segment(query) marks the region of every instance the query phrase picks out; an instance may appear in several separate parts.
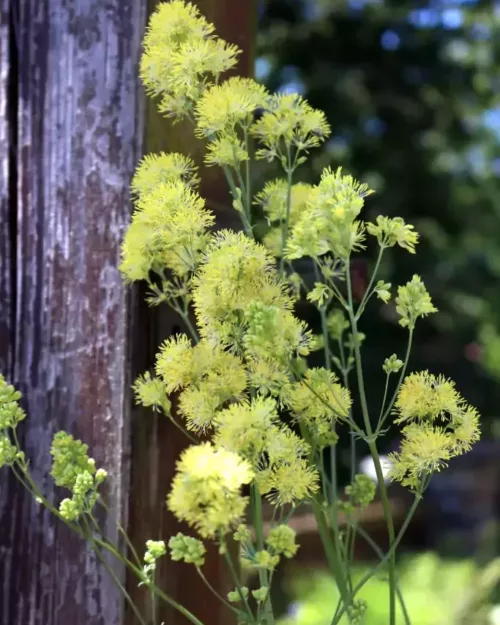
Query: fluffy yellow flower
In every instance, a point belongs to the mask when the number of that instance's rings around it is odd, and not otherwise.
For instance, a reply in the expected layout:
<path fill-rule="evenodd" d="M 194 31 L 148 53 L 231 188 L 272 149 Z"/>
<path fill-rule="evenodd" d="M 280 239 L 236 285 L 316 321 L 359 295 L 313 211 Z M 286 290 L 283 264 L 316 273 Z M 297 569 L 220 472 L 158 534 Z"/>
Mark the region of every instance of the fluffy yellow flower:
<path fill-rule="evenodd" d="M 269 96 L 267 89 L 251 78 L 231 77 L 219 85 L 215 85 L 206 90 L 196 105 L 197 136 L 209 138 L 216 134 L 233 133 L 238 127 L 248 127 L 252 120 L 255 110 L 263 106 Z"/>
<path fill-rule="evenodd" d="M 424 419 L 435 420 L 444 413 L 455 414 L 465 402 L 456 390 L 454 382 L 446 379 L 442 376 L 435 376 L 426 371 L 412 373 L 405 378 L 398 393 L 395 405 L 397 416 L 395 420 L 397 423 L 413 419 Z"/>
<path fill-rule="evenodd" d="M 432 303 L 430 296 L 425 287 L 421 279 L 418 275 L 414 275 L 412 279 L 404 286 L 398 287 L 398 295 L 396 298 L 396 309 L 400 317 L 399 325 L 413 329 L 418 318 L 437 312 L 437 310 Z"/>
<path fill-rule="evenodd" d="M 340 384 L 337 377 L 333 372 L 323 368 L 311 368 L 307 372 L 303 381 L 292 384 L 283 390 L 283 401 L 290 409 L 297 419 L 306 424 L 316 443 L 320 445 L 327 445 L 335 442 L 337 438 L 331 427 L 336 419 L 344 419 L 348 416 L 351 404 L 350 392 Z"/>
<path fill-rule="evenodd" d="M 187 422 L 188 429 L 202 432 L 212 427 L 217 410 L 230 400 L 241 399 L 247 386 L 247 377 L 245 369 L 239 357 L 213 346 L 203 339 L 194 348 L 185 334 L 168 339 L 163 345 L 157 358 L 156 371 L 165 384 L 169 393 L 182 389 L 179 400 L 179 410 Z"/>
<path fill-rule="evenodd" d="M 258 463 L 262 453 L 266 450 L 270 429 L 280 421 L 275 402 L 272 398 L 257 397 L 250 402 L 235 403 L 217 414 L 214 421 L 216 430 L 213 440 L 216 447 L 222 447 L 239 454 L 253 464 Z"/>
<path fill-rule="evenodd" d="M 351 252 L 361 248 L 364 237 L 363 225 L 356 219 L 364 204 L 364 198 L 373 192 L 366 185 L 355 180 L 352 176 L 344 174 L 340 167 L 335 172 L 328 168 L 323 171 L 320 183 L 312 189 L 307 201 L 307 206 L 291 230 L 291 235 L 287 246 L 286 257 L 292 259 L 308 256 L 317 257 L 330 251 L 334 256 L 347 259 Z"/>
<path fill-rule="evenodd" d="M 444 467 L 451 458 L 470 450 L 472 445 L 479 439 L 479 416 L 475 408 L 469 406 L 456 390 L 453 382 L 441 376 L 435 376 L 425 371 L 412 374 L 406 377 L 399 391 L 395 404 L 396 422 L 405 424 L 402 430 L 401 450 L 391 456 L 393 466 L 391 472 L 392 478 L 413 489 L 419 489 L 426 477 Z"/>
<path fill-rule="evenodd" d="M 154 188 L 163 183 L 180 181 L 189 186 L 194 187 L 198 185 L 199 179 L 197 175 L 198 169 L 191 158 L 178 153 L 167 153 L 161 152 L 157 154 L 150 154 L 145 156 L 140 163 L 133 178 L 131 187 L 133 194 L 137 197 L 143 196 L 151 192 Z"/>
<path fill-rule="evenodd" d="M 283 156 L 282 150 L 284 144 L 288 150 L 293 149 L 306 152 L 313 147 L 318 147 L 330 133 L 330 127 L 323 112 L 312 108 L 299 94 L 276 94 L 269 98 L 266 110 L 259 120 L 254 123 L 251 128 L 251 134 L 257 138 L 265 147 L 257 152 L 257 158 L 264 158 L 268 160 Z M 290 168 L 292 163 L 287 163 Z"/>
<path fill-rule="evenodd" d="M 311 466 L 307 460 L 302 458 L 289 458 L 287 462 L 283 461 L 269 468 L 264 470 L 256 476 L 261 490 L 273 504 L 278 505 L 295 504 L 310 499 L 314 493 L 318 490 L 319 484 L 319 475 L 315 467 Z"/>
<path fill-rule="evenodd" d="M 241 495 L 241 488 L 252 481 L 253 473 L 249 464 L 235 453 L 222 449 L 216 450 L 211 444 L 206 443 L 186 449 L 177 465 L 177 470 L 167 502 L 169 508 L 179 520 L 185 521 L 204 538 L 214 538 L 226 533 L 239 524 L 248 500 Z"/>
<path fill-rule="evenodd" d="M 193 301 L 201 335 L 210 341 L 241 349 L 241 343 L 245 330 L 244 314 L 250 305 L 256 301 L 268 306 L 276 306 L 282 310 L 291 310 L 293 303 L 285 290 L 285 285 L 278 280 L 274 260 L 263 246 L 250 239 L 243 234 L 229 231 L 223 231 L 215 235 L 193 284 Z"/>
<path fill-rule="evenodd" d="M 167 3 L 160 3 L 151 17 L 144 40 L 144 52 L 141 58 L 140 71 L 141 78 L 148 92 L 153 95 L 161 97 L 160 111 L 176 120 L 183 118 L 190 114 L 196 101 L 210 84 L 219 80 L 221 74 L 235 66 L 240 51 L 237 47 L 214 36 L 214 26 L 206 21 L 194 5 L 180 0 Z"/>
<path fill-rule="evenodd" d="M 188 273 L 193 272 L 208 241 L 208 230 L 214 221 L 214 214 L 205 207 L 205 202 L 196 192 L 179 179 L 175 181 L 159 183 L 148 193 L 139 196 L 132 219 L 132 223 L 126 234 L 122 249 L 122 260 L 121 271 L 130 281 L 146 278 L 149 270 L 157 268 L 161 273 L 167 267 L 180 277 L 185 277 Z"/>

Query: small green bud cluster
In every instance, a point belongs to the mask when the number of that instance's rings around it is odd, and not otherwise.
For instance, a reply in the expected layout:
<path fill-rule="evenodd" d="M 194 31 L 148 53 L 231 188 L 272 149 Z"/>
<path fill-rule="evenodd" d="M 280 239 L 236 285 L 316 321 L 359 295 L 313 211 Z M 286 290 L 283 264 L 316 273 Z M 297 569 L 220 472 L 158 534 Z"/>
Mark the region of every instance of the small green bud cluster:
<path fill-rule="evenodd" d="M 234 591 L 230 591 L 227 595 L 228 601 L 232 603 L 237 603 L 241 601 L 241 598 L 240 591 L 236 590 L 232 590 Z M 241 593 L 245 599 L 247 599 L 249 594 L 249 591 L 247 587 L 244 586 L 240 588 L 241 592 Z"/>
<path fill-rule="evenodd" d="M 170 551 L 172 560 L 177 561 L 182 561 L 186 563 L 193 564 L 197 567 L 203 566 L 205 560 L 206 548 L 200 540 L 183 534 L 179 532 L 176 536 L 171 537 L 168 544 Z"/>
<path fill-rule="evenodd" d="M 260 603 L 264 603 L 266 600 L 268 596 L 269 592 L 269 587 L 267 586 L 261 586 L 261 587 L 252 591 L 252 595 L 256 600 L 256 601 Z"/>
<path fill-rule="evenodd" d="M 361 599 L 354 601 L 352 605 L 348 607 L 347 613 L 348 621 L 350 625 L 360 625 L 363 621 L 363 619 L 367 609 L 366 601 Z"/>
<path fill-rule="evenodd" d="M 143 572 L 144 578 L 140 585 L 148 585 L 153 582 L 154 574 L 156 567 L 157 560 L 166 554 L 166 546 L 164 541 L 158 541 L 148 540 L 146 543 L 147 550 L 144 556 L 144 560 L 145 564 L 143 568 Z"/>
<path fill-rule="evenodd" d="M 271 529 L 267 538 L 266 543 L 272 553 L 279 556 L 282 555 L 288 558 L 292 558 L 296 553 L 298 549 L 298 546 L 296 542 L 296 532 L 289 526 L 283 524 Z"/>
<path fill-rule="evenodd" d="M 13 386 L 7 383 L 4 377 L 0 374 L 0 468 L 5 465 L 10 466 L 19 458 L 21 453 L 11 440 L 10 432 L 15 430 L 19 422 L 25 418 L 25 413 L 19 405 L 19 401 L 21 398 L 21 393 L 17 391 Z"/>
<path fill-rule="evenodd" d="M 393 373 L 397 373 L 403 366 L 403 361 L 397 358 L 396 354 L 392 354 L 390 357 L 386 358 L 383 365 L 383 369 L 386 374 L 389 375 Z"/>
<path fill-rule="evenodd" d="M 264 550 L 254 551 L 249 549 L 243 552 L 242 559 L 243 564 L 248 568 L 260 569 L 273 571 L 279 563 L 281 556 L 272 554 L 269 550 Z"/>
<path fill-rule="evenodd" d="M 66 521 L 73 522 L 86 513 L 90 513 L 98 498 L 98 486 L 104 482 L 108 473 L 103 469 L 96 469 L 95 461 L 87 455 L 88 446 L 65 432 L 60 431 L 54 437 L 51 449 L 53 460 L 51 474 L 56 484 L 71 491 L 73 497 L 64 499 L 59 506 L 59 512 Z"/>
<path fill-rule="evenodd" d="M 107 472 L 103 469 L 98 469 L 93 476 L 88 469 L 77 475 L 72 491 L 73 495 L 71 499 L 67 498 L 62 501 L 60 505 L 59 510 L 63 518 L 68 521 L 73 522 L 86 513 L 90 513 L 98 498 L 97 488 L 107 478 Z"/>
<path fill-rule="evenodd" d="M 388 303 L 391 298 L 391 294 L 390 290 L 392 285 L 383 281 L 384 280 L 379 280 L 375 286 L 374 291 L 379 299 L 383 301 L 384 303 Z"/>
<path fill-rule="evenodd" d="M 375 494 L 375 484 L 372 479 L 365 475 L 361 474 L 355 475 L 352 483 L 346 487 L 345 492 L 347 496 L 347 500 L 341 502 L 341 506 L 348 514 L 357 508 L 363 508 L 369 505 L 373 501 Z"/>

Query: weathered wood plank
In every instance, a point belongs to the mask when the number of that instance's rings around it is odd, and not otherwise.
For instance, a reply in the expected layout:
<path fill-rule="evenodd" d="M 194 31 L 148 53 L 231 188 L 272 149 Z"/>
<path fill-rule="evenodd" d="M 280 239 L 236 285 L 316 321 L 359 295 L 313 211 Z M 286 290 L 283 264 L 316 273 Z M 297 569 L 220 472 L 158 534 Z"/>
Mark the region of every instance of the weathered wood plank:
<path fill-rule="evenodd" d="M 50 496 L 55 494 L 46 477 L 50 469 L 49 450 L 52 434 L 62 428 L 87 441 L 98 464 L 106 467 L 111 474 L 109 500 L 113 511 L 106 528 L 111 534 L 115 517 L 123 519 L 128 487 L 128 304 L 129 294 L 117 270 L 122 232 L 129 219 L 128 190 L 131 175 L 140 151 L 140 135 L 137 131 L 142 99 L 136 75 L 146 3 L 136 0 L 90 0 L 76 3 L 63 0 L 16 0 L 18 80 L 17 230 L 16 341 L 14 376 L 23 391 L 29 418 L 23 431 L 24 445 L 33 467 L 35 477 Z M 2 531 L 6 527 L 11 541 L 9 557 L 0 560 L 0 592 L 3 624 L 113 624 L 122 622 L 123 604 L 110 579 L 78 539 L 17 491 L 0 511 Z"/>

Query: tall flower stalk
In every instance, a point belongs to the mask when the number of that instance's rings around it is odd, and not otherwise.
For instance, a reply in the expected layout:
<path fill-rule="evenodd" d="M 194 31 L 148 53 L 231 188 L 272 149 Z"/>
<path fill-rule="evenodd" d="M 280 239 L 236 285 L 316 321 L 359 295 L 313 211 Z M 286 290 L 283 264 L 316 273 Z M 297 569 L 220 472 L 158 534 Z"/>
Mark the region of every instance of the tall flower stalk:
<path fill-rule="evenodd" d="M 387 567 L 389 625 L 397 625 L 397 601 L 402 602 L 395 565 L 397 548 L 433 473 L 444 468 L 451 458 L 468 451 L 479 436 L 478 412 L 459 395 L 452 381 L 426 372 L 407 373 L 417 320 L 437 311 L 419 276 L 398 287 L 394 303 L 400 325 L 408 331 L 408 348 L 402 359 L 392 353 L 381 366 L 387 378 L 380 410 L 371 415 L 364 380 L 362 318 L 374 297 L 390 306 L 394 288 L 378 277 L 384 250 L 397 246 L 414 254 L 419 235 L 400 218 L 378 217 L 374 224 L 359 219 L 372 190 L 342 170 L 325 169 L 317 185 L 295 182 L 298 169 L 331 132 L 324 115 L 297 94 L 272 94 L 252 79 L 223 76 L 235 66 L 240 50 L 217 37 L 213 26 L 189 2 L 174 0 L 158 5 L 145 36 L 140 75 L 149 94 L 157 98 L 161 112 L 175 120 L 190 119 L 196 136 L 206 141 L 205 164 L 222 168 L 244 231 L 211 232 L 216 219 L 200 195 L 198 169 L 190 157 L 179 154 L 149 154 L 140 162 L 131 186 L 135 209 L 123 242 L 121 271 L 127 282 L 146 282 L 150 305 L 169 305 L 182 317 L 187 332 L 168 338 L 158 350 L 154 375 L 147 371 L 133 383 L 137 402 L 162 413 L 184 432 L 192 445 L 181 455 L 166 503 L 175 516 L 188 524 L 194 534 L 150 539 L 144 549 L 133 545 L 122 527 L 117 528 L 125 540 L 126 550 L 106 540 L 96 519 L 95 507 L 106 506 L 100 487 L 108 478 L 106 471 L 96 467 L 85 444 L 60 431 L 54 438 L 52 478 L 69 493 L 59 504 L 48 501 L 33 480 L 16 435 L 17 425 L 26 417 L 19 404 L 20 394 L 0 376 L 0 465 L 7 465 L 32 496 L 83 538 L 103 561 L 105 552 L 122 562 L 150 595 L 152 625 L 157 625 L 158 604 L 166 601 L 195 625 L 202 625 L 197 617 L 174 601 L 157 585 L 156 566 L 162 557 L 191 564 L 237 624 L 275 625 L 271 587 L 280 561 L 294 557 L 299 547 L 290 522 L 298 506 L 309 503 L 314 513 L 329 569 L 338 586 L 340 602 L 332 607 L 332 625 L 346 618 L 350 624 L 362 623 L 368 607 L 359 597 L 359 590 L 383 567 Z M 368 574 L 355 584 L 352 572 L 354 545 L 358 534 L 367 535 L 359 525 L 360 511 L 372 502 L 378 488 L 383 507 L 390 547 Z M 391 457 L 390 478 L 412 490 L 415 500 L 401 529 L 396 535 L 377 439 L 390 421 L 400 427 L 401 446 Z M 364 247 L 366 236 L 375 237 L 380 253 L 361 303 L 355 304 L 351 279 L 351 258 Z M 235 588 L 224 598 L 203 572 L 207 541 L 216 543 Z M 338 492 L 336 450 L 339 430 L 346 428 L 352 437 L 351 482 L 342 495 Z M 268 182 L 254 196 L 251 165 L 254 160 L 278 161 L 284 176 Z M 301 297 L 318 310 L 322 333 L 316 337 L 294 311 Z M 356 473 L 356 446 L 367 448 L 373 458 L 377 481 Z M 315 282 L 309 289 L 294 268 L 296 261 L 306 257 L 314 266 Z M 260 583 L 252 592 L 242 583 L 241 566 L 254 571 Z M 254 238 L 256 218 L 263 213 L 269 226 L 261 242 Z M 115 576 L 139 623 L 147 621 Z M 323 367 L 309 367 L 309 354 L 322 349 Z M 239 563 L 226 546 L 230 539 L 239 543 Z M 264 526 L 263 503 L 272 509 L 272 522 Z M 178 412 L 171 414 L 171 394 L 178 394 Z M 355 384 L 360 405 L 353 403 L 350 386 Z M 340 531 L 339 512 L 348 519 L 346 530 Z M 325 456 L 330 453 L 330 471 L 326 469 Z"/>

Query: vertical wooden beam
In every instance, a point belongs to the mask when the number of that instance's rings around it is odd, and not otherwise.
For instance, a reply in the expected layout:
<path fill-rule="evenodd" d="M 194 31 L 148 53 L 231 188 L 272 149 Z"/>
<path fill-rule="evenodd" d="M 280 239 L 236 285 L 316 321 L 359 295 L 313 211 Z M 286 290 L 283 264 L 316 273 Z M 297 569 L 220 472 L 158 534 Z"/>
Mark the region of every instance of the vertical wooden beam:
<path fill-rule="evenodd" d="M 142 98 L 138 87 L 137 66 L 146 8 L 141 0 L 89 0 L 80 3 L 63 0 L 16 0 L 12 3 L 18 69 L 17 202 L 17 259 L 14 379 L 22 390 L 29 418 L 20 432 L 37 481 L 48 495 L 59 499 L 46 477 L 50 469 L 49 447 L 54 432 L 63 428 L 87 442 L 98 464 L 107 468 L 111 476 L 108 497 L 112 511 L 105 528 L 112 537 L 115 519 L 124 520 L 128 486 L 129 340 L 129 293 L 118 272 L 120 242 L 131 211 L 128 202 L 130 178 L 141 149 L 141 134 L 138 130 Z M 0 620 L 7 625 L 68 625 L 108 625 L 122 623 L 123 599 L 84 543 L 17 490 L 0 507 L 1 534 L 9 535 L 0 560 Z M 5 9 L 9 3 L 2 0 L 0 89 L 5 93 Z M 3 142 L 10 123 L 4 102 L 0 99 L 0 138 Z M 4 198 L 5 184 L 0 182 L 2 220 L 7 210 Z M 10 249 L 2 247 L 2 269 Z M 7 319 L 2 298 L 2 325 Z M 2 295 L 10 283 L 2 279 Z"/>
<path fill-rule="evenodd" d="M 136 411 L 132 427 L 132 475 L 130 513 L 130 531 L 140 550 L 148 538 L 167 540 L 179 531 L 192 534 L 189 529 L 178 524 L 166 509 L 165 501 L 175 469 L 175 462 L 186 445 L 184 436 L 165 419 L 143 411 Z M 207 19 L 215 24 L 218 35 L 242 48 L 243 52 L 237 71 L 240 75 L 252 75 L 257 8 L 255 0 L 197 0 L 196 3 Z M 205 587 L 192 566 L 165 561 L 158 570 L 159 583 L 179 602 L 189 608 L 205 625 L 233 623 L 232 616 Z M 202 164 L 204 144 L 193 137 L 193 128 L 188 124 L 171 125 L 158 114 L 155 102 L 149 100 L 146 104 L 145 152 L 178 151 L 191 154 Z M 166 337 L 184 329 L 175 315 L 162 308 L 156 315 L 154 323 L 148 322 L 149 336 L 141 335 L 133 360 L 136 375 L 150 368 L 159 343 Z M 202 193 L 211 208 L 216 208 L 217 226 L 239 228 L 239 220 L 233 211 L 221 210 L 219 206 L 230 206 L 226 183 L 218 168 L 202 168 Z M 206 575 L 223 596 L 232 588 L 223 561 L 214 547 L 209 551 L 204 570 Z M 186 625 L 186 619 L 167 607 L 162 607 L 158 620 L 172 625 Z M 147 613 L 148 599 L 141 590 L 137 589 L 135 580 L 130 580 L 130 592 Z M 128 622 L 132 625 L 134 616 L 130 615 Z M 138 312 L 139 316 L 148 314 L 143 310 Z M 158 3 L 152 1 L 150 10 Z"/>

